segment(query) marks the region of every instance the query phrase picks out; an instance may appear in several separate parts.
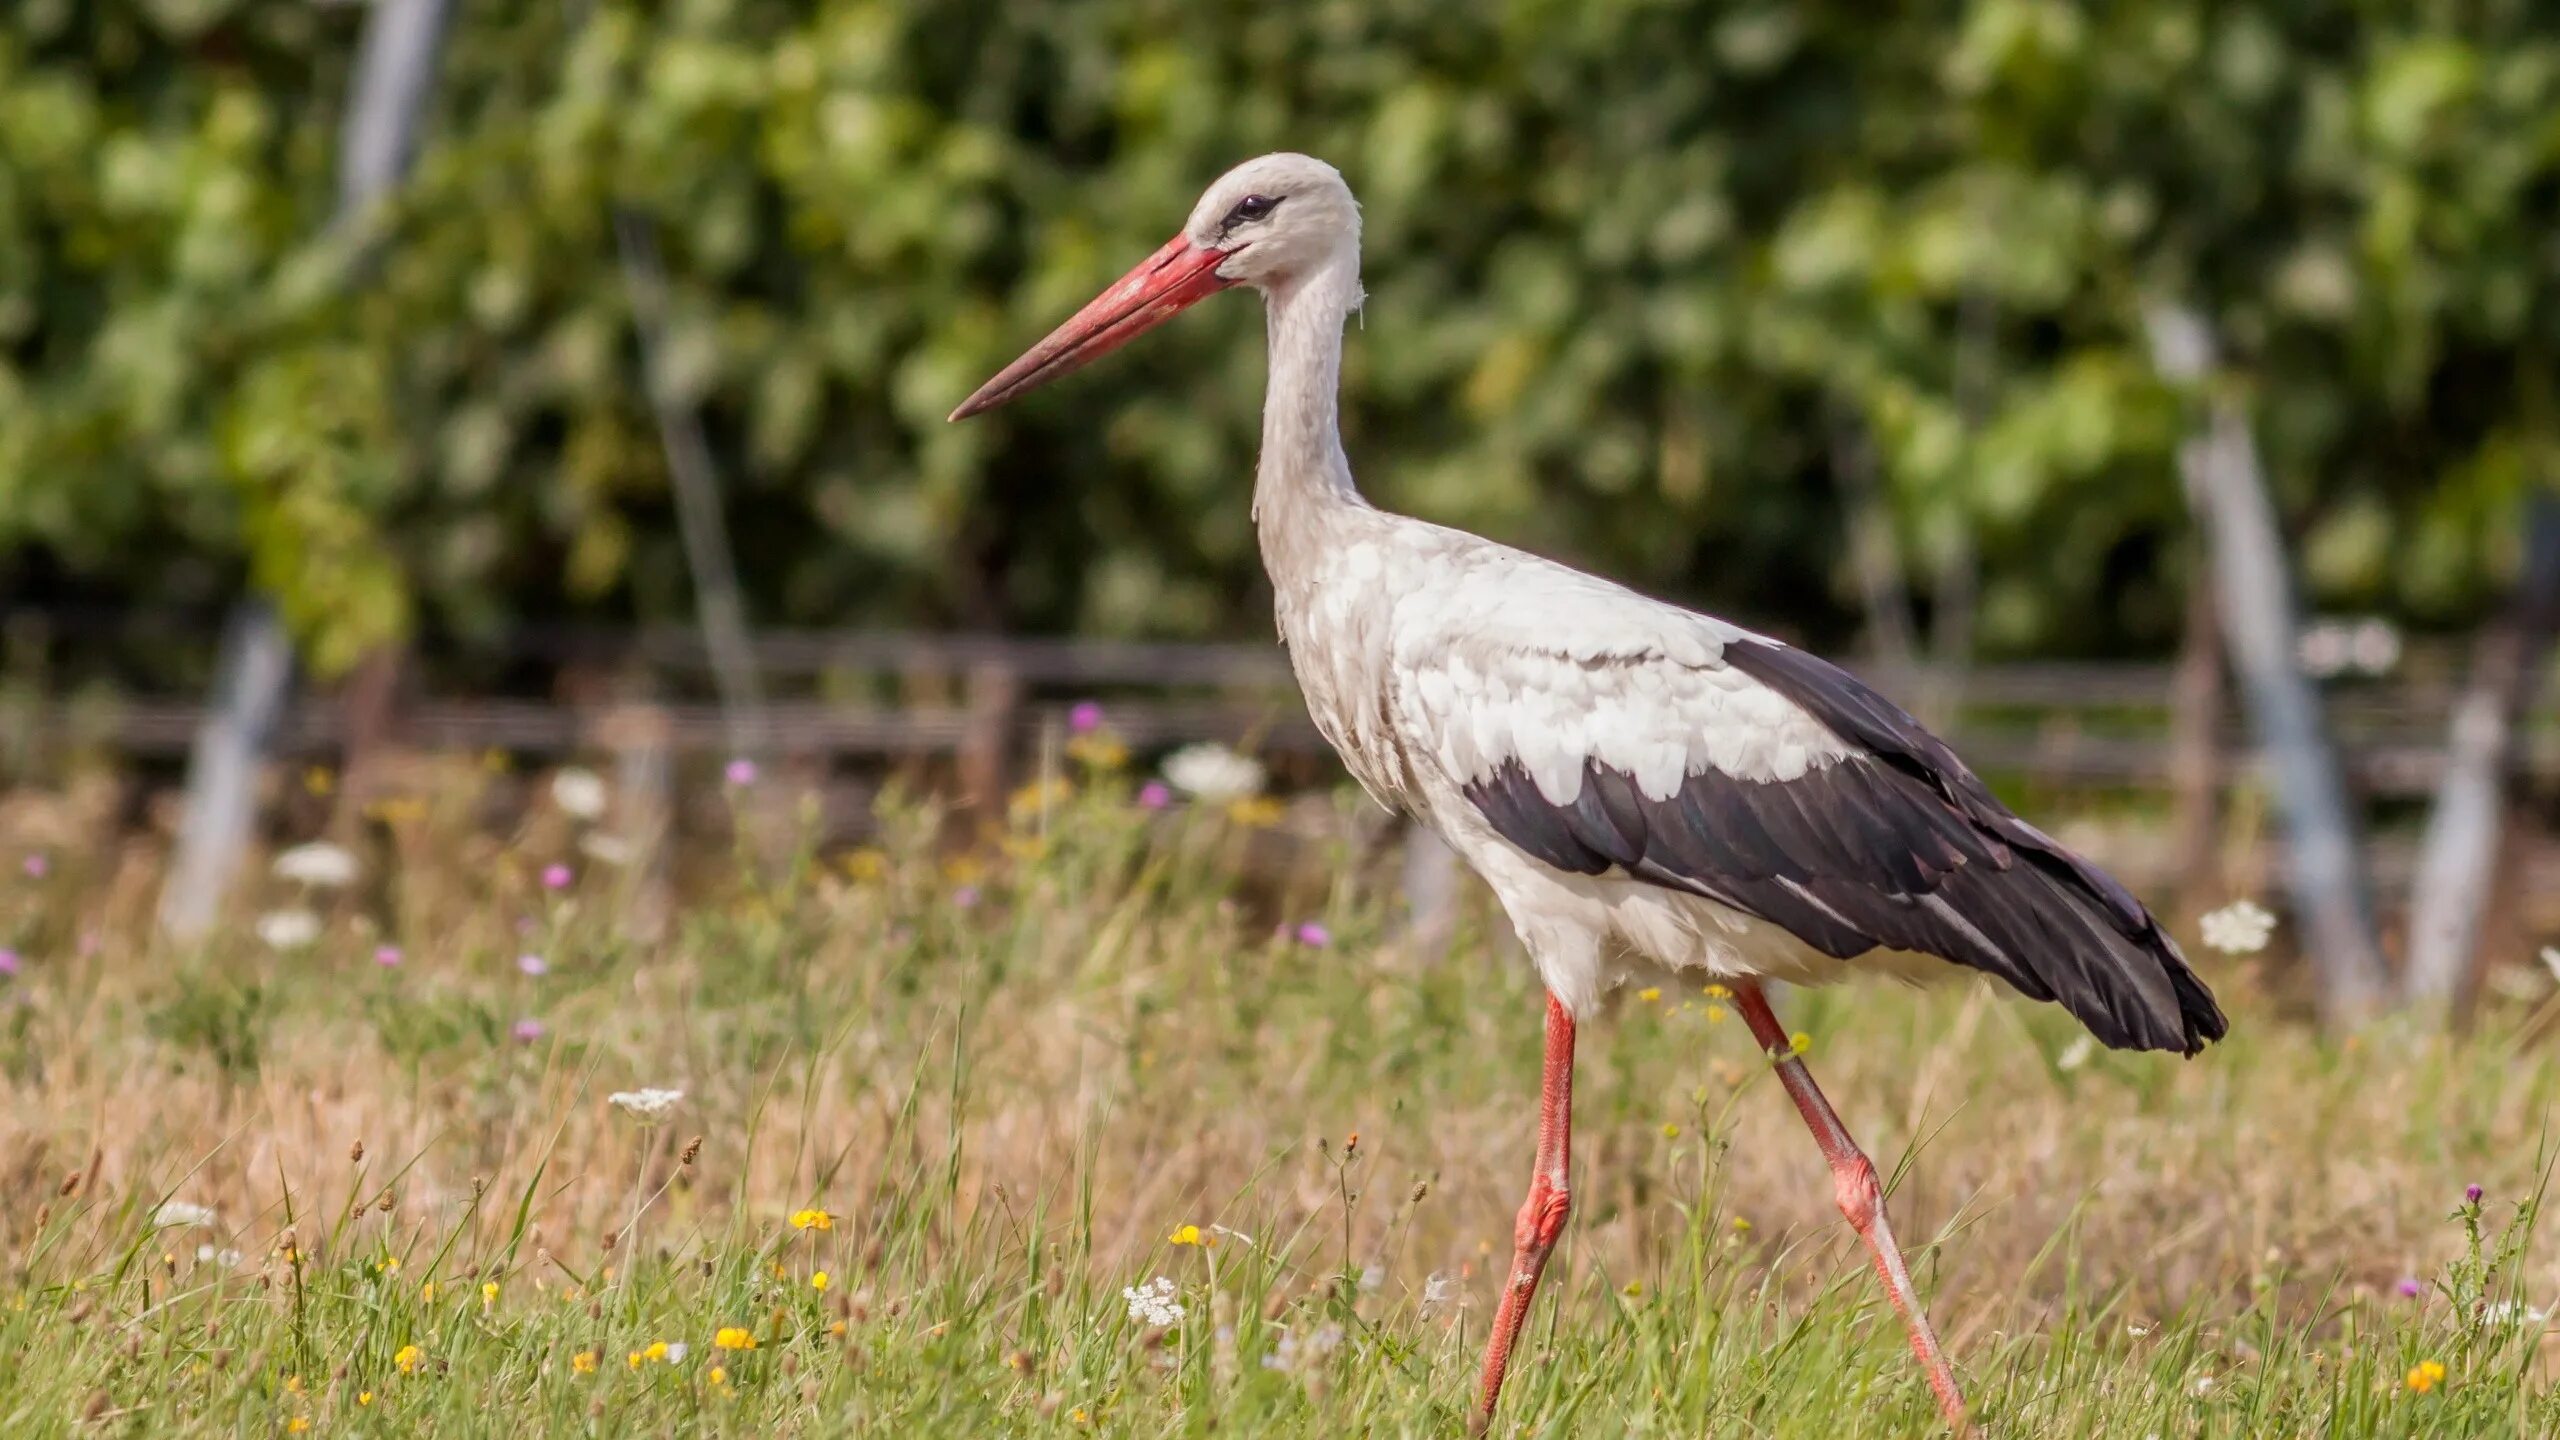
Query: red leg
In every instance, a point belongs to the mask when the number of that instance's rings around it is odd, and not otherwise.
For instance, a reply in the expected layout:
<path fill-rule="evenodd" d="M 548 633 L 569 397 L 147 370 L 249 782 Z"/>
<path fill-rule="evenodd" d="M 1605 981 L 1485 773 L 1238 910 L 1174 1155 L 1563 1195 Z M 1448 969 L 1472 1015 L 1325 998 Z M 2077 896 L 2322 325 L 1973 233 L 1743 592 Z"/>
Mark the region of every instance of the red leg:
<path fill-rule="evenodd" d="M 1481 1375 L 1480 1402 L 1469 1427 L 1478 1436 L 1489 1426 L 1515 1343 L 1548 1258 L 1565 1224 L 1569 1212 L 1570 1112 L 1575 1023 L 1571 1013 L 1551 994 L 1547 1001 L 1537 1157 L 1528 1196 L 1516 1219 L 1514 1256 L 1491 1333 Z"/>
<path fill-rule="evenodd" d="M 1756 1039 L 1771 1058 L 1781 1082 L 1813 1134 L 1832 1171 L 1838 1206 L 1866 1243 L 1893 1306 L 1904 1323 L 1910 1343 L 1950 1428 L 1959 1435 L 1969 1434 L 1965 1404 L 1918 1297 L 1906 1263 L 1890 1229 L 1883 1195 L 1873 1164 L 1854 1141 L 1800 1059 L 1756 982 L 1740 981 L 1733 984 L 1736 1003 Z"/>

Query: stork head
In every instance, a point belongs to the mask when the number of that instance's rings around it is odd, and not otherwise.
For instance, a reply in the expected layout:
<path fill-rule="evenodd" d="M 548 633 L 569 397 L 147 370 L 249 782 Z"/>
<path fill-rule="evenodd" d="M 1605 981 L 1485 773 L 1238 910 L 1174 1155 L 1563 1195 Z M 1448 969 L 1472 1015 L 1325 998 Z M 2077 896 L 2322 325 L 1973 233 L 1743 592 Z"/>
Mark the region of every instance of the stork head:
<path fill-rule="evenodd" d="M 1247 160 L 1216 180 L 1201 197 L 1179 233 L 963 402 L 949 418 L 956 421 L 1000 405 L 1117 348 L 1212 293 L 1242 285 L 1275 292 L 1347 253 L 1356 258 L 1360 226 L 1357 204 L 1337 170 L 1312 156 L 1282 152 Z"/>

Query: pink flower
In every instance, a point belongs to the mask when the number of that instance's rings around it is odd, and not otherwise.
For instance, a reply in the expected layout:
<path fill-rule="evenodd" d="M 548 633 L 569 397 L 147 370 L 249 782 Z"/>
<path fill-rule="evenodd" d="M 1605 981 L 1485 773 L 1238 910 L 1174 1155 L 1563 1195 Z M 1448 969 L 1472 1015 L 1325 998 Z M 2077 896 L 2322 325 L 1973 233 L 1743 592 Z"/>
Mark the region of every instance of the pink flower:
<path fill-rule="evenodd" d="M 2397 1291 L 2403 1298 L 2418 1298 L 2423 1292 L 2423 1286 L 2416 1277 L 2405 1277 L 2398 1282 Z"/>
<path fill-rule="evenodd" d="M 1103 709 L 1097 701 L 1086 700 L 1075 703 L 1069 711 L 1069 726 L 1072 733 L 1080 735 L 1093 733 L 1102 727 L 1104 719 Z"/>
<path fill-rule="evenodd" d="M 0 948 L 0 977 L 15 977 L 21 973 L 22 961 L 18 951 L 8 948 Z"/>
<path fill-rule="evenodd" d="M 1136 800 L 1140 808 L 1147 811 L 1161 811 L 1171 803 L 1171 793 L 1167 785 L 1157 780 L 1149 780 L 1142 785 L 1137 793 Z"/>
<path fill-rule="evenodd" d="M 545 867 L 541 873 L 541 883 L 545 889 L 556 891 L 563 890 L 570 886 L 574 878 L 573 872 L 568 865 L 556 862 Z"/>
<path fill-rule="evenodd" d="M 511 1036 L 520 1043 L 531 1043 L 538 1040 L 545 1034 L 546 1028 L 540 1020 L 529 1016 L 516 1021 L 511 1028 Z"/>
<path fill-rule="evenodd" d="M 1332 938 L 1328 928 L 1319 922 L 1307 922 L 1298 926 L 1295 933 L 1299 942 L 1309 947 L 1320 948 L 1329 945 Z"/>
<path fill-rule="evenodd" d="M 549 970 L 548 962 L 538 954 L 527 953 L 519 956 L 516 963 L 517 969 L 525 976 L 538 978 L 547 974 Z"/>
<path fill-rule="evenodd" d="M 724 779 L 729 786 L 742 788 L 753 786 L 759 778 L 759 768 L 754 760 L 740 756 L 729 761 L 724 769 Z"/>
<path fill-rule="evenodd" d="M 967 909 L 973 908 L 980 902 L 981 892 L 976 885 L 962 885 L 953 892 L 953 902 L 958 908 Z"/>
<path fill-rule="evenodd" d="M 405 957 L 403 952 L 398 946 L 384 945 L 376 949 L 373 957 L 376 964 L 384 968 L 395 968 L 401 965 Z"/>
<path fill-rule="evenodd" d="M 43 879 L 49 873 L 50 865 L 49 858 L 41 853 L 32 853 L 24 857 L 21 868 L 27 878 L 37 880 Z"/>
<path fill-rule="evenodd" d="M 2466 1202 L 2475 1205 L 2481 1202 L 2484 1195 L 2484 1189 L 2480 1184 L 2474 1183 L 2467 1186 L 2464 1193 Z"/>

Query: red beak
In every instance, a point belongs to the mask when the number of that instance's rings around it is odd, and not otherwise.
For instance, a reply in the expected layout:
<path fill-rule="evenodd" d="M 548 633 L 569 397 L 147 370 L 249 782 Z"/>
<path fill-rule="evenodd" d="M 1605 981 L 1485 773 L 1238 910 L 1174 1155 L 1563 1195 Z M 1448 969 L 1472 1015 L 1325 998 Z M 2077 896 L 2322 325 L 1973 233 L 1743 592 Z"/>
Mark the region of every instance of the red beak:
<path fill-rule="evenodd" d="M 976 391 L 948 416 L 953 422 L 989 410 L 1116 349 L 1207 296 L 1237 283 L 1219 276 L 1215 268 L 1234 252 L 1197 248 L 1179 234 Z"/>

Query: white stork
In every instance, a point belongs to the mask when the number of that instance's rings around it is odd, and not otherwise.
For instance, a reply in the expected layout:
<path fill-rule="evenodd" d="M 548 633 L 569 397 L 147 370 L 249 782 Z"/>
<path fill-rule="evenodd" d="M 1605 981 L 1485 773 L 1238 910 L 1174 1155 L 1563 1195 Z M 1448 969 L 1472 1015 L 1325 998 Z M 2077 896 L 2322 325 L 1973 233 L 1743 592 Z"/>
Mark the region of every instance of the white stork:
<path fill-rule="evenodd" d="M 1337 429 L 1337 388 L 1346 317 L 1360 306 L 1358 205 L 1337 170 L 1286 152 L 1246 161 L 1209 186 L 1179 234 L 957 407 L 954 421 L 989 409 L 1087 363 L 1216 291 L 1249 285 L 1266 299 L 1270 367 L 1253 509 L 1283 639 L 1316 724 L 1371 796 L 1435 830 L 1490 883 L 1548 990 L 1538 1156 L 1482 1373 L 1475 1426 L 1488 1424 L 1527 1308 L 1568 1213 L 1570 1082 L 1576 1026 L 1613 986 L 1668 969 L 1725 984 L 1830 1163 L 1838 1205 L 1865 1241 L 1949 1426 L 1965 1429 L 1965 1406 L 1892 1235 L 1876 1174 L 1794 1052 L 1758 982 L 1819 984 L 1868 970 L 1912 979 L 1965 966 L 2065 1008 L 2108 1046 L 2195 1053 L 2227 1029 L 2216 1002 L 2154 918 L 2118 883 L 2006 809 L 1960 760 L 1902 710 L 1841 669 L 1787 645 L 1478 537 L 1374 508 L 1359 495 Z"/>

